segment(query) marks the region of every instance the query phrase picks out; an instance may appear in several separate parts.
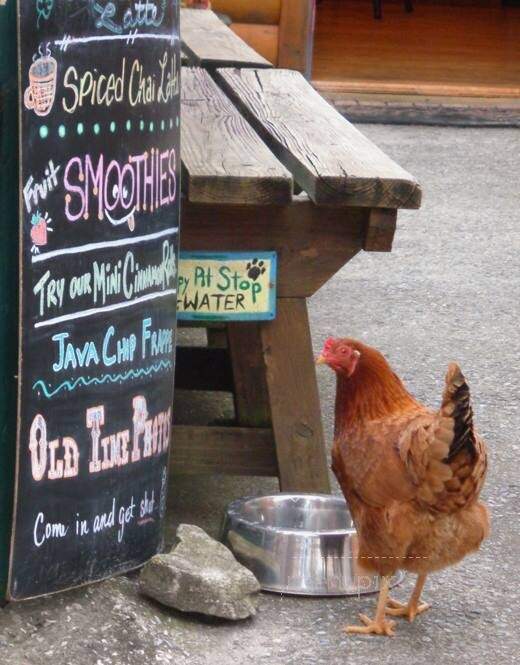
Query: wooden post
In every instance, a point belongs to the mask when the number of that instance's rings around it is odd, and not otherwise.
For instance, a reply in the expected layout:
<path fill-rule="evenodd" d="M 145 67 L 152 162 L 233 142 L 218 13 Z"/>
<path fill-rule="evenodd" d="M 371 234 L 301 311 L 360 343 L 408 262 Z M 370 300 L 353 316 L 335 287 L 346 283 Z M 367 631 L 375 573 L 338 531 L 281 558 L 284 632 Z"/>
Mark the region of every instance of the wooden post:
<path fill-rule="evenodd" d="M 220 325 L 214 324 L 206 327 L 207 346 L 210 348 L 227 348 L 227 331 L 225 325 Z"/>
<path fill-rule="evenodd" d="M 234 379 L 234 394 L 237 425 L 252 427 L 271 427 L 271 418 L 266 378 L 266 371 L 262 348 L 260 323 L 229 323 L 228 328 L 228 344 Z"/>
<path fill-rule="evenodd" d="M 266 377 L 278 460 L 280 484 L 282 491 L 330 492 L 330 488 L 316 377 L 306 303 L 305 299 L 283 298 L 277 302 L 277 318 L 271 322 L 263 324 L 261 329 L 264 357 L 267 369 Z"/>
<path fill-rule="evenodd" d="M 309 80 L 311 76 L 315 11 L 315 0 L 282 0 L 281 16 L 279 28 L 278 67 L 301 71 Z"/>

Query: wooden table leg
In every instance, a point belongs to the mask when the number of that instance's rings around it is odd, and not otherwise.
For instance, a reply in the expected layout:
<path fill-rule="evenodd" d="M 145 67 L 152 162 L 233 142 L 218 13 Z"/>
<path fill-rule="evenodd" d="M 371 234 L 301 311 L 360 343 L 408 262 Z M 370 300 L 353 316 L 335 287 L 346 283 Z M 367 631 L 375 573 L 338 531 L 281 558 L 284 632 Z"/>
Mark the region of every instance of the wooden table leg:
<path fill-rule="evenodd" d="M 218 325 L 210 325 L 206 327 L 207 346 L 211 348 L 227 348 L 227 331 L 225 325 L 216 326 Z"/>
<path fill-rule="evenodd" d="M 266 378 L 278 459 L 280 486 L 282 491 L 330 492 L 330 488 L 317 384 L 306 303 L 306 299 L 292 298 L 282 298 L 277 300 L 277 315 L 275 320 L 261 325 L 261 331 L 264 357 L 267 370 Z"/>
<path fill-rule="evenodd" d="M 233 375 L 235 408 L 237 424 L 246 427 L 271 427 L 271 418 L 266 379 L 266 369 L 262 349 L 260 323 L 228 323 L 227 330 L 228 347 Z"/>

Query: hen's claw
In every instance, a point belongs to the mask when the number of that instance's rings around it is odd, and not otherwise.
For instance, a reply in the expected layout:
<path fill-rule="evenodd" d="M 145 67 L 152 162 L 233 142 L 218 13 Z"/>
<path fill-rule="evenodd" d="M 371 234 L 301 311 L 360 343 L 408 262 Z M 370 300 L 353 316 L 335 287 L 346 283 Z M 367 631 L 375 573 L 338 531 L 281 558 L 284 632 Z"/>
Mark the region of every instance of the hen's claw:
<path fill-rule="evenodd" d="M 383 635 L 393 637 L 395 633 L 393 629 L 396 623 L 395 621 L 383 619 L 382 620 L 372 619 L 363 614 L 359 614 L 360 621 L 365 624 L 364 626 L 352 625 L 345 626 L 344 631 L 348 634 L 368 634 Z"/>
<path fill-rule="evenodd" d="M 389 598 L 385 609 L 385 613 L 392 616 L 401 617 L 405 617 L 411 622 L 415 621 L 416 616 L 428 610 L 431 606 L 427 603 L 410 603 L 404 604 L 393 599 Z"/>

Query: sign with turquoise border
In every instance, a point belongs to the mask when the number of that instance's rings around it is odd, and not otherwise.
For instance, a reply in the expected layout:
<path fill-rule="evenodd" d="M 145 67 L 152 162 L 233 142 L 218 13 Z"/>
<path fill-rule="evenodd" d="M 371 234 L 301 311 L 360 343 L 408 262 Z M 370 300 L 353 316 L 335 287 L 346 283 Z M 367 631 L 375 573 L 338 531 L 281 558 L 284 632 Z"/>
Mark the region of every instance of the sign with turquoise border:
<path fill-rule="evenodd" d="M 274 319 L 276 314 L 276 287 L 277 257 L 276 252 L 239 252 L 221 253 L 184 251 L 180 255 L 178 293 L 178 320 L 217 321 L 254 321 Z"/>

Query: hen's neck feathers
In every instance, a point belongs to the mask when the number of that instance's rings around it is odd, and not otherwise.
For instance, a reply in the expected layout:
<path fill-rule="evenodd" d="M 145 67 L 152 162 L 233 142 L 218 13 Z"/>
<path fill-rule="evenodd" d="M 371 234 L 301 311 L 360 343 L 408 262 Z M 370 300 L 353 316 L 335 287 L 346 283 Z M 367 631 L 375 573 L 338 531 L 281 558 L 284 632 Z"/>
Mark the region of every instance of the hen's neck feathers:
<path fill-rule="evenodd" d="M 411 395 L 383 357 L 378 354 L 368 354 L 364 352 L 355 371 L 350 378 L 340 373 L 337 374 L 337 383 L 335 417 L 335 429 L 336 435 L 346 430 L 361 425 L 364 421 L 377 420 L 399 412 L 422 406 Z"/>

